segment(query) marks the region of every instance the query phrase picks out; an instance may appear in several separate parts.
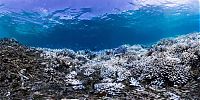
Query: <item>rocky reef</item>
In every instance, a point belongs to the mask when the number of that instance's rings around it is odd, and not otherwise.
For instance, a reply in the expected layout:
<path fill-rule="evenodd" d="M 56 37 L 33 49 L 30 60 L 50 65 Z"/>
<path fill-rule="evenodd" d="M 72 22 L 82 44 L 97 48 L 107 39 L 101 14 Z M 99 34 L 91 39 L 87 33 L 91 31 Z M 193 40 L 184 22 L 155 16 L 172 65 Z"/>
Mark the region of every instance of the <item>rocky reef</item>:
<path fill-rule="evenodd" d="M 198 100 L 200 97 L 200 33 L 194 33 L 174 38 L 163 39 L 150 47 L 146 47 L 139 45 L 124 45 L 117 48 L 104 50 L 96 52 L 88 50 L 74 51 L 67 49 L 59 49 L 37 48 L 24 46 L 13 39 L 0 39 L 0 46 L 0 99 L 142 99 L 170 99 L 174 100 L 185 99 Z"/>

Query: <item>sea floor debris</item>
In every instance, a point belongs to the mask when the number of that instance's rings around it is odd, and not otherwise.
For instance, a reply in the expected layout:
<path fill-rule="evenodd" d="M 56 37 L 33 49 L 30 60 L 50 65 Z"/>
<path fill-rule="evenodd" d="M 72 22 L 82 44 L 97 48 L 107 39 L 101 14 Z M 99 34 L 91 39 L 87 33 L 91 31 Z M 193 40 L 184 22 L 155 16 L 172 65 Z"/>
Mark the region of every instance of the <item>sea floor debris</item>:
<path fill-rule="evenodd" d="M 114 49 L 103 50 L 96 52 L 85 50 L 77 51 L 77 52 L 67 49 L 57 49 L 34 48 L 25 46 L 12 39 L 0 39 L 0 46 L 0 99 L 65 99 L 63 98 L 72 99 L 111 99 L 115 98 L 122 99 L 171 99 L 175 100 L 184 99 L 198 100 L 200 97 L 200 33 L 194 33 L 186 35 L 180 36 L 176 38 L 164 39 L 152 46 L 148 48 L 138 45 L 128 46 L 130 45 L 124 45 Z"/>

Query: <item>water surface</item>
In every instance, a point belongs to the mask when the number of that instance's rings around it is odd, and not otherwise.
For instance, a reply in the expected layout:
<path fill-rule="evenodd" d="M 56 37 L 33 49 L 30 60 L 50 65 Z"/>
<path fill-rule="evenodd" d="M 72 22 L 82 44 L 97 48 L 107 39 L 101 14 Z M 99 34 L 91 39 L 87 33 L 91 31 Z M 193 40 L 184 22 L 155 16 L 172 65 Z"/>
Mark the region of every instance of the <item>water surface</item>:
<path fill-rule="evenodd" d="M 83 49 L 99 50 L 108 48 L 112 48 L 117 47 L 124 44 L 144 44 L 146 45 L 151 44 L 163 38 L 172 37 L 179 35 L 184 34 L 195 32 L 199 32 L 199 0 L 66 0 L 5 0 L 0 0 L 0 37 L 12 37 L 25 44 L 30 46 L 50 48 L 68 48 L 76 50 Z"/>

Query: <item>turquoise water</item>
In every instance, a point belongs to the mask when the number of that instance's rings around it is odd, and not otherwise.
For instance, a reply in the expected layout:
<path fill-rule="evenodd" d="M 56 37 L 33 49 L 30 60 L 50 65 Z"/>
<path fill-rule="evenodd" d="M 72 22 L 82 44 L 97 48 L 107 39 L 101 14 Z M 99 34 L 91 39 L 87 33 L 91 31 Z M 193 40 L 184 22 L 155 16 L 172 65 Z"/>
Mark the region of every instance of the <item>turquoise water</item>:
<path fill-rule="evenodd" d="M 11 37 L 16 39 L 24 44 L 29 46 L 49 48 L 69 48 L 75 50 L 83 49 L 98 50 L 112 48 L 117 47 L 124 44 L 128 44 L 132 45 L 137 44 L 141 44 L 148 45 L 156 42 L 163 38 L 172 37 L 179 35 L 186 34 L 194 32 L 199 32 L 200 26 L 199 10 L 198 1 L 194 2 L 195 0 L 190 5 L 184 4 L 177 6 L 153 5 L 147 4 L 139 8 L 135 3 L 127 3 L 127 5 L 133 6 L 133 9 L 127 9 L 123 10 L 116 8 L 112 11 L 103 11 L 105 13 L 97 14 L 93 8 L 81 8 L 77 10 L 72 7 L 68 7 L 60 9 L 53 10 L 49 12 L 45 10 L 33 11 L 35 10 L 11 10 L 5 5 L 0 6 L 1 11 L 0 16 L 0 37 Z"/>

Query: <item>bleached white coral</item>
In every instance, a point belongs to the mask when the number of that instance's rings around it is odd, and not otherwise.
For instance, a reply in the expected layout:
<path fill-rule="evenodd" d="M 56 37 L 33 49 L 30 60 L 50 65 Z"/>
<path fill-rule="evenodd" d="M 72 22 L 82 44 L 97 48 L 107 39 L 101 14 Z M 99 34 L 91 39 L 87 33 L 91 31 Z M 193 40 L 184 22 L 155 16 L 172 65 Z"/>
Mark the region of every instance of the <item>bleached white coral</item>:
<path fill-rule="evenodd" d="M 140 89 L 140 91 L 145 91 L 144 87 L 142 82 L 146 83 L 149 87 L 156 89 L 161 89 L 168 85 L 172 86 L 179 85 L 181 86 L 189 82 L 193 76 L 199 77 L 197 72 L 198 72 L 200 65 L 199 63 L 200 59 L 200 33 L 195 33 L 184 36 L 181 36 L 177 38 L 165 39 L 159 42 L 153 46 L 147 49 L 139 45 L 130 46 L 128 45 L 124 45 L 118 48 L 106 50 L 98 51 L 100 52 L 84 51 L 85 50 L 76 52 L 70 51 L 62 51 L 58 50 L 54 51 L 48 50 L 44 52 L 43 56 L 51 59 L 52 61 L 45 70 L 49 72 L 54 72 L 57 66 L 63 66 L 62 63 L 65 62 L 64 66 L 65 65 L 69 65 L 74 67 L 64 67 L 66 71 L 65 80 L 66 84 L 70 85 L 73 89 L 77 90 L 82 89 L 95 90 L 95 92 L 100 93 L 104 92 L 108 94 L 115 95 L 118 93 L 122 93 L 126 86 L 133 86 L 133 89 Z M 168 97 L 175 99 L 179 97 L 169 93 L 170 97 Z M 193 72 L 194 68 L 198 71 Z M 47 64 L 46 62 L 41 65 Z"/>
<path fill-rule="evenodd" d="M 139 87 L 140 85 L 140 83 L 138 82 L 139 81 L 134 78 L 132 76 L 130 79 L 130 85 L 133 86 Z"/>
<path fill-rule="evenodd" d="M 121 93 L 119 92 L 123 90 L 122 89 L 126 86 L 121 83 L 99 83 L 94 85 L 94 89 L 98 92 L 107 92 L 109 94 L 115 95 L 117 93 Z"/>

